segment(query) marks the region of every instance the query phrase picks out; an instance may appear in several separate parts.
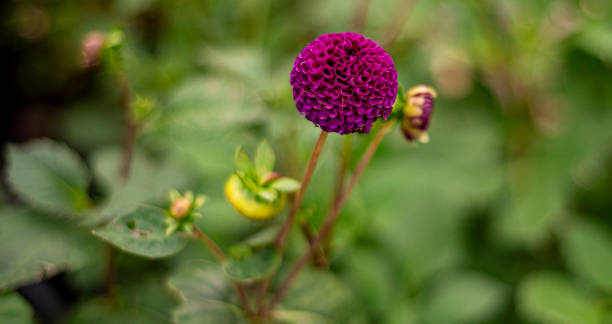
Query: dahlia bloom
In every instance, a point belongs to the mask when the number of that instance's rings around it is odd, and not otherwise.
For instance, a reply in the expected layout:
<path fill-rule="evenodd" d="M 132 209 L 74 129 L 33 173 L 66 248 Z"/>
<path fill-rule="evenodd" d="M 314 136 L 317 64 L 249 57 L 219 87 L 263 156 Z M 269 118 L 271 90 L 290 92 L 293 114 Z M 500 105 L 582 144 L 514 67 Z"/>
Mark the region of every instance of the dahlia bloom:
<path fill-rule="evenodd" d="M 297 110 L 309 120 L 325 131 L 346 134 L 355 132 L 368 133 L 373 122 L 381 117 L 386 119 L 390 114 L 397 95 L 397 73 L 391 56 L 377 43 L 358 34 L 348 32 L 321 35 L 302 50 L 295 60 L 290 79 Z"/>
<path fill-rule="evenodd" d="M 427 131 L 430 122 L 434 107 L 434 99 L 437 95 L 436 91 L 433 88 L 423 85 L 412 87 L 406 94 L 406 104 L 403 110 L 403 118 L 401 124 L 401 129 L 406 139 L 411 142 L 418 141 L 425 143 L 428 142 L 429 138 Z"/>

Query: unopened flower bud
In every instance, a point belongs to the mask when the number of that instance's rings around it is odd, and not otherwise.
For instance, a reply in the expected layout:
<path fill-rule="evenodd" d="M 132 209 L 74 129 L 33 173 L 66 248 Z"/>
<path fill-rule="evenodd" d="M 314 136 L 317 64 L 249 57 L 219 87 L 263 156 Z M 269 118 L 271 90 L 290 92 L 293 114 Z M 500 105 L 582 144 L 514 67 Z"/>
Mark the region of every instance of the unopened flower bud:
<path fill-rule="evenodd" d="M 412 87 L 407 93 L 406 98 L 406 104 L 403 110 L 401 125 L 401 129 L 406 139 L 411 142 L 417 141 L 425 143 L 429 140 L 427 131 L 432 115 L 434 107 L 434 99 L 437 95 L 436 91 L 431 87 L 423 85 Z"/>
<path fill-rule="evenodd" d="M 269 190 L 264 192 L 269 193 L 275 193 L 274 197 L 261 196 L 262 192 L 258 193 L 254 192 L 245 186 L 239 176 L 234 173 L 228 180 L 225 186 L 225 193 L 228 200 L 233 207 L 244 216 L 250 219 L 257 220 L 262 220 L 270 218 L 277 215 L 284 209 L 286 197 L 286 194 L 275 190 Z"/>
<path fill-rule="evenodd" d="M 180 197 L 174 201 L 170 207 L 169 211 L 171 216 L 176 219 L 182 219 L 186 216 L 187 216 L 189 211 L 190 211 L 192 203 L 188 198 L 184 197 Z"/>
<path fill-rule="evenodd" d="M 82 59 L 82 63 L 83 67 L 87 68 L 91 68 L 95 67 L 99 65 L 101 60 L 101 55 L 104 45 L 105 41 L 105 37 L 103 33 L 97 31 L 93 31 L 86 35 L 83 41 L 81 51 Z"/>

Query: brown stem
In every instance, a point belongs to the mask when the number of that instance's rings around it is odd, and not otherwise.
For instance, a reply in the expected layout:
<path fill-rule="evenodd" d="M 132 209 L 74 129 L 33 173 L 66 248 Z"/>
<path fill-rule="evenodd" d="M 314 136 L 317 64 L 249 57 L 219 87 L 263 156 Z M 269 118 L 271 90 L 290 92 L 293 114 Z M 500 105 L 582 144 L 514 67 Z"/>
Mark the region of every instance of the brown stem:
<path fill-rule="evenodd" d="M 278 234 L 275 244 L 278 250 L 281 252 L 284 248 L 290 231 L 307 189 L 319 157 L 328 134 L 328 133 L 322 130 L 315 146 L 304 175 L 299 189 L 294 198 L 294 200 L 286 220 Z"/>
<path fill-rule="evenodd" d="M 351 138 L 350 134 L 345 137 L 343 148 L 341 153 L 340 162 L 338 168 L 336 181 L 332 198 L 332 204 L 330 208 L 332 208 L 340 198 L 344 188 L 345 179 L 349 164 L 351 153 Z M 325 256 L 329 257 L 331 249 L 331 243 L 333 235 L 336 222 L 332 223 L 329 235 L 325 239 L 323 245 L 323 251 Z"/>
<path fill-rule="evenodd" d="M 275 245 L 279 252 L 282 252 L 286 244 L 287 238 L 305 194 L 307 188 L 309 184 L 316 165 L 328 134 L 327 132 L 321 131 L 320 135 L 315 145 L 299 189 L 295 196 L 288 216 L 280 230 L 275 241 Z M 263 313 L 265 310 L 265 301 L 271 281 L 271 277 L 266 279 L 263 284 L 263 288 L 258 300 L 258 313 Z"/>
<path fill-rule="evenodd" d="M 328 263 L 326 256 L 322 248 L 320 248 L 314 251 L 313 262 L 314 266 L 321 268 L 327 267 Z M 304 236 L 309 246 L 314 241 L 315 235 L 311 228 L 308 224 L 304 222 L 300 222 L 300 229 Z"/>
<path fill-rule="evenodd" d="M 194 237 L 202 241 L 205 246 L 213 253 L 220 263 L 223 263 L 227 261 L 227 258 L 223 252 L 215 242 L 209 237 L 204 233 L 194 224 Z M 240 301 L 243 306 L 245 311 L 249 316 L 254 314 L 251 308 L 246 294 L 243 286 L 240 282 L 233 280 L 232 282 L 235 288 Z"/>
<path fill-rule="evenodd" d="M 115 287 L 116 275 L 116 262 L 118 253 L 114 246 L 110 244 L 106 244 L 106 260 L 104 280 L 104 288 L 106 295 L 110 301 L 114 303 L 116 299 L 116 291 Z"/>
<path fill-rule="evenodd" d="M 394 119 L 383 124 L 370 143 L 360 160 L 346 188 L 343 192 L 341 196 L 327 215 L 319 232 L 309 247 L 300 257 L 293 266 L 287 276 L 280 284 L 276 294 L 269 305 L 269 310 L 273 309 L 286 295 L 293 283 L 299 273 L 307 263 L 315 251 L 329 232 L 333 224 L 336 220 L 343 206 L 347 200 L 380 144 L 382 140 L 387 133 L 394 122 Z"/>

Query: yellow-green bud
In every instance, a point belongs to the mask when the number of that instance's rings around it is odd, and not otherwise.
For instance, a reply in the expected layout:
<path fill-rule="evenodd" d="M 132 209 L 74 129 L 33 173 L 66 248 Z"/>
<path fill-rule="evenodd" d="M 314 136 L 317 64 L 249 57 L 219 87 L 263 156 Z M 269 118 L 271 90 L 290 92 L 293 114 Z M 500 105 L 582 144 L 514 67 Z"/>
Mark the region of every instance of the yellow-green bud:
<path fill-rule="evenodd" d="M 233 207 L 244 216 L 253 220 L 261 220 L 268 219 L 277 215 L 284 209 L 286 198 L 286 193 L 278 192 L 277 198 L 269 202 L 264 199 L 260 198 L 254 193 L 248 190 L 237 175 L 233 174 L 228 180 L 225 186 L 225 193 L 228 200 Z"/>

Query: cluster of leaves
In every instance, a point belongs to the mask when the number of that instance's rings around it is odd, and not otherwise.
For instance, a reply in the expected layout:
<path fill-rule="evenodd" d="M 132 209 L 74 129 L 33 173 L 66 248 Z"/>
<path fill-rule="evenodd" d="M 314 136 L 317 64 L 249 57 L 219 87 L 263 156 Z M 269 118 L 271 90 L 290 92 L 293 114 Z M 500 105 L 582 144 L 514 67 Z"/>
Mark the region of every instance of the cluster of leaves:
<path fill-rule="evenodd" d="M 292 177 L 299 177 L 318 132 L 294 112 L 287 77 L 296 52 L 320 33 L 349 29 L 353 12 L 343 0 L 285 1 L 187 1 L 175 2 L 118 0 L 102 6 L 77 2 L 21 3 L 1 14 L 11 16 L 4 41 L 25 52 L 12 70 L 19 72 L 14 85 L 27 98 L 62 98 L 43 103 L 21 99 L 31 105 L 23 108 L 54 121 L 48 134 L 59 141 L 41 140 L 5 148 L 8 189 L 0 209 L 0 290 L 0 322 L 29 321 L 32 311 L 12 290 L 65 271 L 72 286 L 84 291 L 67 322 L 203 322 L 240 322 L 240 314 L 228 277 L 248 284 L 276 271 L 286 271 L 285 260 L 268 247 L 277 230 L 275 222 L 255 223 L 239 216 L 223 197 L 223 186 L 234 169 L 232 162 L 237 145 L 255 148 L 260 138 L 268 138 L 278 152 L 277 169 Z M 403 84 L 431 83 L 440 91 L 429 144 L 410 149 L 396 133 L 386 139 L 343 212 L 335 232 L 330 271 L 305 271 L 276 316 L 286 322 L 323 323 L 327 320 L 397 323 L 608 323 L 612 317 L 612 228 L 610 194 L 612 189 L 611 124 L 612 5 L 605 1 L 523 1 L 420 1 L 410 10 L 395 10 L 409 16 L 394 45 L 389 47 Z M 134 90 L 160 105 L 156 121 L 139 139 L 129 181 L 120 178 L 120 139 L 124 125 L 113 78 L 104 72 L 85 73 L 78 69 L 79 40 L 92 29 L 111 30 L 119 21 L 125 25 L 123 66 Z M 191 189 L 211 196 L 198 223 L 231 256 L 225 265 L 217 266 L 199 244 L 190 244 L 186 233 L 166 236 L 164 220 L 168 189 Z M 342 141 L 331 135 L 305 199 L 301 221 L 316 229 L 329 205 Z M 110 307 L 94 293 L 102 281 L 105 254 L 99 237 L 143 259 L 120 252 L 117 269 L 119 307 Z M 372 38 L 387 34 L 398 0 L 372 1 L 365 34 Z M 369 136 L 353 137 L 353 157 L 361 152 Z M 288 246 L 290 257 L 305 244 L 296 234 Z M 146 115 L 150 102 L 143 100 L 136 109 Z M 93 82 L 84 90 L 80 86 L 84 77 Z M 148 258 L 174 255 L 161 261 Z"/>

